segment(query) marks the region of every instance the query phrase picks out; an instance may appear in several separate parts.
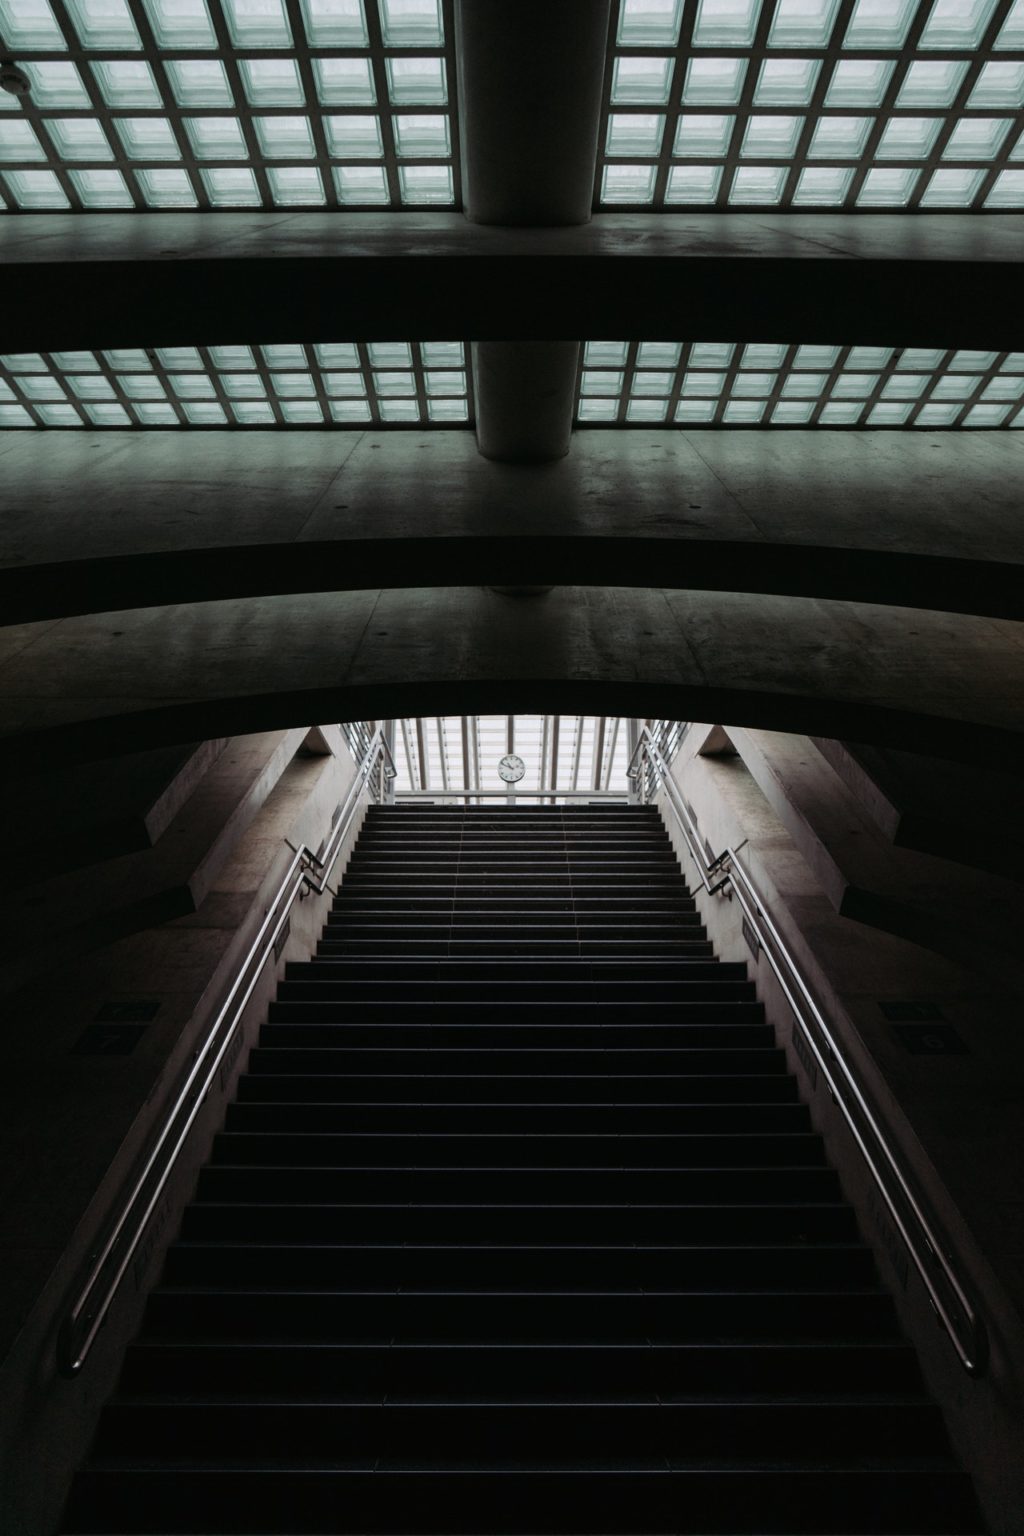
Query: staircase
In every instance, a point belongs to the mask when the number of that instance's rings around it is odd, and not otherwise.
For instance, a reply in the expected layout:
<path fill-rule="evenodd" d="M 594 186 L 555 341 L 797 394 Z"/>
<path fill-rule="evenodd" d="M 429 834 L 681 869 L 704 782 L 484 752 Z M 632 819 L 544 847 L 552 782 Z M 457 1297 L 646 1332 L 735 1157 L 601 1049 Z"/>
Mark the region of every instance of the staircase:
<path fill-rule="evenodd" d="M 512 809 L 372 808 L 314 960 L 290 966 L 212 1154 L 69 1505 L 64 1531 L 79 1533 L 636 1533 L 969 1533 L 983 1530 L 968 1480 L 956 1465 L 916 1364 L 744 970 L 715 960 L 656 810 L 609 807 Z"/>

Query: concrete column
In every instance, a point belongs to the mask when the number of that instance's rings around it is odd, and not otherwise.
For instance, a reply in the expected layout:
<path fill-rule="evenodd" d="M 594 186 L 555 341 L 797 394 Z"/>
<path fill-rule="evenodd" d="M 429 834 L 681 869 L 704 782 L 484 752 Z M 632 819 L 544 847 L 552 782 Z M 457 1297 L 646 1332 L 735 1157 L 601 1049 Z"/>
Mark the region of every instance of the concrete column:
<path fill-rule="evenodd" d="M 455 14 L 459 83 L 463 195 L 466 218 L 475 223 L 528 226 L 560 226 L 586 223 L 590 218 L 599 131 L 610 0 L 473 0 L 456 0 Z M 471 344 L 478 448 L 486 458 L 513 463 L 548 462 L 566 455 L 569 447 L 579 350 L 578 341 L 477 341 Z"/>

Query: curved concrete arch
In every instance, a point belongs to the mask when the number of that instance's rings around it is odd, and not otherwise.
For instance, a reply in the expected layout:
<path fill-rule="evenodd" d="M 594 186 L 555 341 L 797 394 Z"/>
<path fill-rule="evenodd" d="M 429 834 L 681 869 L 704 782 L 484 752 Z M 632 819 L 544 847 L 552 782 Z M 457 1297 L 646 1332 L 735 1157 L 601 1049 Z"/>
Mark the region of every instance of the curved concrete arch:
<path fill-rule="evenodd" d="M 701 718 L 890 745 L 1024 772 L 1024 624 L 806 599 L 653 590 L 562 588 L 527 602 L 475 588 L 403 589 L 199 604 L 7 628 L 0 632 L 0 769 L 9 774 L 54 757 L 100 757 L 165 743 L 328 719 L 443 712 L 542 709 Z"/>

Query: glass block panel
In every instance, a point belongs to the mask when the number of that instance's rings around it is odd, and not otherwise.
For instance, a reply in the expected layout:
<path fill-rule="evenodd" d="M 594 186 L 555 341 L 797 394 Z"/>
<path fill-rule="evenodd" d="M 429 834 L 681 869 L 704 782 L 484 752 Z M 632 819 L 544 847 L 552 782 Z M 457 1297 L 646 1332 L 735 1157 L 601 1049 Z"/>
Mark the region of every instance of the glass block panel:
<path fill-rule="evenodd" d="M 113 349 L 104 351 L 103 357 L 108 366 L 118 371 L 151 372 L 153 368 L 151 362 L 144 349 Z"/>
<path fill-rule="evenodd" d="M 666 187 L 665 204 L 705 204 L 716 201 L 724 169 L 719 165 L 686 164 L 673 166 L 670 170 Z"/>
<path fill-rule="evenodd" d="M 878 402 L 871 409 L 867 418 L 867 425 L 875 427 L 892 427 L 903 425 L 908 419 L 913 408 L 910 403 L 884 402 Z"/>
<path fill-rule="evenodd" d="M 649 424 L 662 422 L 666 419 L 669 403 L 667 398 L 657 399 L 630 398 L 626 411 L 626 421 L 635 424 Z"/>
<path fill-rule="evenodd" d="M 308 373 L 293 372 L 295 373 L 272 373 L 271 380 L 275 394 L 283 398 L 293 398 L 308 399 L 315 398 L 316 390 L 312 376 Z"/>
<path fill-rule="evenodd" d="M 323 415 L 320 405 L 315 401 L 284 400 L 280 404 L 281 415 L 286 423 L 297 425 L 320 425 L 323 421 Z"/>
<path fill-rule="evenodd" d="M 200 173 L 210 202 L 215 207 L 246 206 L 259 206 L 262 202 L 254 174 L 251 169 L 244 167 L 213 167 L 202 169 Z"/>
<path fill-rule="evenodd" d="M 793 197 L 794 206 L 841 206 L 846 200 L 854 173 L 853 167 L 819 166 L 806 168 L 801 171 Z"/>
<path fill-rule="evenodd" d="M 921 407 L 915 419 L 914 424 L 919 427 L 934 427 L 953 426 L 960 412 L 960 405 L 941 405 L 929 403 Z"/>
<path fill-rule="evenodd" d="M 169 382 L 176 396 L 191 399 L 212 399 L 216 397 L 216 391 L 212 380 L 203 373 L 169 374 Z"/>
<path fill-rule="evenodd" d="M 362 374 L 358 372 L 349 372 L 341 373 L 329 372 L 324 374 L 323 379 L 324 387 L 330 396 L 345 398 L 352 397 L 364 398 L 367 393 L 366 385 Z"/>
<path fill-rule="evenodd" d="M 353 106 L 374 104 L 376 97 L 370 60 L 366 58 L 316 58 L 313 62 L 318 98 L 323 105 Z"/>
<path fill-rule="evenodd" d="M 305 96 L 297 63 L 294 58 L 263 57 L 237 60 L 248 104 L 258 107 L 305 105 Z M 368 60 L 353 61 L 366 65 Z"/>
<path fill-rule="evenodd" d="M 444 158 L 451 154 L 449 118 L 445 115 L 397 114 L 392 119 L 397 154 L 404 157 Z"/>
<path fill-rule="evenodd" d="M 8 428 L 13 427 L 34 427 L 33 419 L 27 410 L 21 405 L 0 405 L 0 427 Z"/>
<path fill-rule="evenodd" d="M 798 369 L 810 368 L 815 369 L 831 369 L 838 360 L 841 349 L 835 346 L 817 345 L 801 345 L 797 350 L 792 366 Z"/>
<path fill-rule="evenodd" d="M 301 0 L 303 22 L 309 43 L 314 47 L 347 48 L 360 48 L 368 46 L 368 37 L 362 0 Z"/>
<path fill-rule="evenodd" d="M 384 170 L 382 166 L 344 166 L 334 168 L 333 172 L 338 198 L 343 205 L 381 206 L 390 204 L 390 195 Z"/>
<path fill-rule="evenodd" d="M 702 342 L 693 344 L 690 354 L 690 364 L 694 367 L 728 367 L 731 362 L 735 349 L 735 345 L 731 343 L 716 343 Z"/>
<path fill-rule="evenodd" d="M 674 65 L 673 57 L 617 56 L 614 61 L 610 101 L 612 105 L 642 105 L 659 106 L 668 104 Z"/>
<path fill-rule="evenodd" d="M 998 50 L 1014 49 L 1024 51 L 1024 0 L 1014 0 L 1014 3 L 997 37 L 994 47 Z"/>
<path fill-rule="evenodd" d="M 753 97 L 755 106 L 778 106 L 785 105 L 806 106 L 810 104 L 821 68 L 821 60 L 801 58 L 769 58 L 762 62 Z"/>
<path fill-rule="evenodd" d="M 129 50 L 142 49 L 141 40 L 125 0 L 65 0 L 65 8 L 83 47 L 92 49 Z"/>
<path fill-rule="evenodd" d="M 677 157 L 694 157 L 723 156 L 727 154 L 736 116 L 706 113 L 683 113 L 678 116 L 676 136 L 672 152 Z"/>
<path fill-rule="evenodd" d="M 216 36 L 205 0 L 142 0 L 158 46 L 163 49 L 213 49 L 217 47 Z"/>
<path fill-rule="evenodd" d="M 180 160 L 181 153 L 169 120 L 158 117 L 133 117 L 114 119 L 126 154 L 132 159 L 153 160 Z"/>
<path fill-rule="evenodd" d="M 1008 400 L 1012 401 L 1024 398 L 1024 378 L 1011 376 L 1006 376 L 991 380 L 986 386 L 982 394 L 982 400 Z"/>
<path fill-rule="evenodd" d="M 896 373 L 886 380 L 882 389 L 882 398 L 886 400 L 895 399 L 918 399 L 930 382 L 929 376 L 924 374 Z"/>
<path fill-rule="evenodd" d="M 1013 119 L 1004 117 L 998 118 L 979 117 L 975 118 L 961 118 L 956 125 L 943 151 L 943 159 L 988 160 L 994 158 L 999 151 L 1012 125 Z"/>
<path fill-rule="evenodd" d="M 0 363 L 11 372 L 19 375 L 29 373 L 48 373 L 48 366 L 44 358 L 38 353 L 23 353 L 21 354 L 12 354 L 0 355 Z"/>
<path fill-rule="evenodd" d="M 1008 424 L 1011 428 L 1020 428 L 1024 427 L 1024 411 L 1020 411 L 1014 416 L 1010 420 Z"/>
<path fill-rule="evenodd" d="M 822 394 L 828 381 L 828 374 L 808 372 L 789 375 L 784 381 L 781 392 L 784 397 L 796 399 L 816 399 Z"/>
<path fill-rule="evenodd" d="M 375 368 L 408 368 L 412 366 L 412 352 L 410 343 L 389 341 L 383 342 L 369 343 L 367 349 L 371 366 Z"/>
<path fill-rule="evenodd" d="M 274 425 L 276 420 L 272 406 L 266 401 L 246 401 L 240 400 L 231 402 L 231 410 L 237 422 L 241 425 L 266 426 Z"/>
<path fill-rule="evenodd" d="M 256 366 L 253 354 L 249 346 L 213 346 L 209 349 L 211 358 L 215 367 L 219 369 L 252 369 Z"/>
<path fill-rule="evenodd" d="M 968 61 L 932 60 L 915 60 L 909 65 L 897 98 L 897 105 L 902 108 L 925 107 L 949 107 L 957 96 L 968 69 Z"/>
<path fill-rule="evenodd" d="M 863 408 L 861 403 L 844 402 L 829 402 L 823 407 L 819 417 L 819 424 L 834 426 L 853 425 L 859 421 Z"/>
<path fill-rule="evenodd" d="M 868 373 L 843 373 L 834 382 L 831 393 L 833 399 L 848 400 L 863 400 L 872 394 L 879 380 L 880 375 Z"/>
<path fill-rule="evenodd" d="M 118 403 L 86 403 L 84 407 L 86 414 L 94 425 L 108 427 L 126 427 L 131 425 L 131 419 L 122 405 Z"/>
<path fill-rule="evenodd" d="M 412 166 L 400 165 L 399 170 L 399 181 L 400 193 L 403 203 L 411 205 L 449 205 L 454 201 L 453 174 L 450 166 Z"/>
<path fill-rule="evenodd" d="M 612 341 L 588 341 L 585 348 L 584 361 L 586 367 L 621 367 L 625 365 L 628 352 L 628 343 Z"/>
<path fill-rule="evenodd" d="M 941 365 L 946 355 L 945 349 L 915 348 L 905 348 L 900 354 L 896 364 L 897 371 L 918 371 L 937 368 Z"/>
<path fill-rule="evenodd" d="M 972 207 L 985 178 L 985 171 L 980 169 L 952 168 L 937 170 L 932 176 L 920 200 L 920 207 L 935 207 L 968 208 Z"/>
<path fill-rule="evenodd" d="M 778 380 L 778 374 L 774 372 L 743 372 L 736 375 L 733 381 L 732 392 L 737 398 L 762 398 L 772 393 Z"/>
<path fill-rule="evenodd" d="M 89 118 L 46 119 L 46 130 L 58 156 L 65 160 L 111 160 L 115 157 L 98 119 Z M 3 136 L 0 127 L 0 143 Z"/>
<path fill-rule="evenodd" d="M 850 349 L 846 362 L 847 368 L 883 368 L 887 366 L 893 354 L 893 349 L 889 347 L 855 346 Z"/>
<path fill-rule="evenodd" d="M 888 120 L 875 153 L 877 159 L 927 159 L 944 120 L 938 117 L 893 117 Z"/>
<path fill-rule="evenodd" d="M 153 427 L 162 426 L 179 426 L 179 420 L 176 412 L 170 403 L 140 403 L 133 405 L 133 410 L 138 420 L 141 425 Z"/>
<path fill-rule="evenodd" d="M 86 351 L 73 351 L 71 352 L 58 352 L 51 354 L 55 364 L 59 369 L 77 373 L 94 372 L 100 372 L 100 365 L 92 352 Z"/>
<path fill-rule="evenodd" d="M 371 420 L 371 412 L 368 402 L 364 400 L 352 400 L 343 399 L 329 401 L 331 414 L 334 420 L 340 424 L 348 425 L 355 424 L 363 424 Z"/>
<path fill-rule="evenodd" d="M 740 100 L 747 68 L 747 60 L 740 58 L 693 58 L 688 63 L 682 99 L 686 105 L 717 105 L 736 106 Z"/>
<path fill-rule="evenodd" d="M 238 48 L 291 47 L 293 42 L 283 0 L 220 0 L 233 44 Z"/>
<path fill-rule="evenodd" d="M 671 392 L 673 381 L 673 376 L 671 372 L 661 371 L 647 371 L 634 373 L 630 389 L 631 395 L 648 397 L 652 396 L 661 397 L 666 396 Z"/>
<path fill-rule="evenodd" d="M 466 422 L 468 418 L 468 403 L 466 399 L 455 399 L 440 398 L 428 400 L 428 419 L 433 422 Z"/>
<path fill-rule="evenodd" d="M 39 416 L 44 425 L 52 427 L 68 428 L 81 427 L 83 423 L 78 411 L 70 404 L 55 404 L 53 405 L 42 405 L 37 408 Z"/>
<path fill-rule="evenodd" d="M 43 110 L 77 108 L 90 110 L 92 103 L 78 69 L 74 64 L 63 61 L 37 61 L 25 63 L 21 66 L 31 82 L 32 98 L 36 106 Z M 161 105 L 158 92 L 153 105 Z M 149 66 L 141 66 L 148 72 Z M 94 71 L 99 67 L 94 65 Z"/>
<path fill-rule="evenodd" d="M 920 49 L 943 49 L 960 50 L 977 48 L 982 40 L 993 15 L 997 0 L 935 0 L 917 45 Z"/>
<path fill-rule="evenodd" d="M 227 419 L 225 411 L 219 402 L 201 402 L 185 401 L 182 406 L 183 413 L 190 424 L 198 426 L 217 426 L 226 425 Z"/>
<path fill-rule="evenodd" d="M 758 343 L 745 346 L 739 365 L 742 369 L 757 368 L 780 368 L 784 363 L 789 348 L 783 344 L 767 343 Z"/>
<path fill-rule="evenodd" d="M 467 377 L 463 370 L 428 370 L 425 374 L 425 388 L 428 396 L 461 396 L 467 393 Z"/>
<path fill-rule="evenodd" d="M 414 395 L 416 390 L 414 373 L 408 372 L 388 371 L 390 372 L 375 372 L 373 376 L 374 389 L 378 397 L 383 398 L 405 397 Z"/>
<path fill-rule="evenodd" d="M 686 397 L 696 397 L 713 398 L 719 396 L 725 387 L 727 375 L 721 371 L 688 371 L 684 373 L 681 385 L 681 394 Z"/>
<path fill-rule="evenodd" d="M 260 351 L 265 363 L 273 369 L 296 369 L 307 370 L 308 364 L 305 349 L 301 344 L 270 344 L 261 346 Z"/>
<path fill-rule="evenodd" d="M 335 116 L 324 116 L 323 122 L 330 154 L 339 158 L 382 158 L 383 152 L 380 118 L 370 115 L 357 115 Z"/>
<path fill-rule="evenodd" d="M 781 401 L 775 406 L 771 416 L 772 423 L 779 425 L 800 425 L 808 423 L 812 417 L 815 407 L 813 402 L 805 402 L 788 400 Z"/>
<path fill-rule="evenodd" d="M 253 121 L 260 149 L 264 155 L 271 158 L 312 159 L 315 153 L 309 119 L 303 116 L 276 115 L 272 116 L 254 116 Z"/>
<path fill-rule="evenodd" d="M 875 167 L 868 171 L 856 204 L 862 207 L 895 207 L 906 206 L 921 172 L 915 168 Z"/>
<path fill-rule="evenodd" d="M 859 159 L 863 153 L 873 125 L 873 118 L 860 116 L 823 116 L 818 118 L 808 152 L 808 158 Z"/>
<path fill-rule="evenodd" d="M 32 50 L 66 51 L 67 44 L 47 0 L 0 0 L 0 30 L 7 48 L 16 53 Z"/>
<path fill-rule="evenodd" d="M 19 387 L 26 398 L 33 401 L 40 400 L 65 400 L 67 397 L 64 389 L 58 380 L 49 375 L 27 375 L 19 378 Z"/>
<path fill-rule="evenodd" d="M 164 64 L 177 104 L 184 107 L 234 107 L 235 103 L 223 63 L 219 60 L 167 60 Z"/>
<path fill-rule="evenodd" d="M 692 41 L 694 46 L 749 47 L 754 39 L 762 0 L 699 0 Z"/>
<path fill-rule="evenodd" d="M 48 159 L 47 153 L 29 122 L 23 118 L 8 119 L 0 119 L 0 160 L 9 161 L 44 161 Z"/>
<path fill-rule="evenodd" d="M 581 394 L 585 396 L 594 395 L 613 395 L 621 393 L 624 376 L 620 370 L 585 370 L 582 375 L 581 386 Z"/>
<path fill-rule="evenodd" d="M 734 176 L 729 198 L 730 204 L 746 204 L 777 205 L 780 201 L 787 174 L 786 167 L 750 167 L 739 167 Z"/>
<path fill-rule="evenodd" d="M 159 378 L 153 373 L 130 373 L 118 376 L 118 383 L 125 394 L 131 399 L 162 399 L 166 398 L 163 386 Z"/>
<path fill-rule="evenodd" d="M 577 420 L 581 422 L 613 422 L 617 419 L 618 407 L 616 400 L 598 398 L 580 399 L 577 409 Z"/>
<path fill-rule="evenodd" d="M 358 349 L 354 343 L 337 343 L 335 344 L 317 344 L 314 349 L 317 362 L 321 368 L 358 368 L 360 364 Z"/>
<path fill-rule="evenodd" d="M 678 41 L 684 0 L 621 0 L 617 39 L 620 45 L 629 47 L 652 46 L 675 46 Z"/>
<path fill-rule="evenodd" d="M 273 201 L 277 206 L 323 206 L 326 200 L 324 189 L 319 170 L 314 166 L 294 166 L 290 167 L 268 167 L 267 174 Z"/>
<path fill-rule="evenodd" d="M 638 348 L 637 363 L 638 368 L 675 368 L 678 364 L 682 349 L 680 344 L 667 342 L 641 342 Z"/>
<path fill-rule="evenodd" d="M 135 174 L 147 206 L 157 208 L 184 208 L 197 206 L 197 197 L 191 181 L 186 171 L 182 169 L 169 169 L 153 168 L 138 170 Z"/>
<path fill-rule="evenodd" d="M 248 159 L 248 152 L 240 121 L 233 117 L 185 117 L 183 121 L 197 159 L 222 159 L 243 160 Z"/>
<path fill-rule="evenodd" d="M 636 164 L 605 165 L 603 170 L 601 200 L 607 204 L 650 204 L 653 199 L 656 175 L 656 167 L 652 165 Z"/>
<path fill-rule="evenodd" d="M 755 425 L 762 420 L 766 407 L 766 402 L 762 400 L 731 400 L 726 404 L 723 414 L 723 420 L 727 423 L 737 425 Z"/>
<path fill-rule="evenodd" d="M 425 342 L 420 344 L 420 352 L 423 365 L 430 368 L 463 367 L 465 360 L 464 346 L 462 342 Z"/>
<path fill-rule="evenodd" d="M 378 407 L 381 420 L 385 423 L 417 423 L 420 419 L 419 405 L 415 399 L 384 399 L 379 402 Z"/>
<path fill-rule="evenodd" d="M 88 209 L 113 209 L 134 207 L 134 200 L 121 172 L 117 170 L 81 169 L 68 172 L 84 207 Z"/>
<path fill-rule="evenodd" d="M 674 418 L 675 422 L 681 424 L 691 424 L 708 423 L 713 421 L 716 409 L 716 404 L 713 400 L 681 399 L 677 402 Z"/>
<path fill-rule="evenodd" d="M 919 0 L 857 0 L 843 43 L 846 49 L 877 49 L 898 50 L 904 45 Z"/>
<path fill-rule="evenodd" d="M 388 58 L 386 64 L 389 97 L 392 104 L 398 106 L 417 104 L 428 105 L 445 105 L 448 99 L 446 69 L 444 57 L 420 56 Z"/>
<path fill-rule="evenodd" d="M 827 46 L 834 26 L 839 0 L 778 0 L 768 38 L 768 47 L 814 48 Z"/>
<path fill-rule="evenodd" d="M 261 376 L 256 373 L 235 373 L 225 372 L 220 375 L 220 382 L 229 399 L 263 399 L 267 395 Z"/>
<path fill-rule="evenodd" d="M 985 208 L 1024 208 L 1024 171 L 1014 170 L 1000 172 L 985 202 Z"/>
<path fill-rule="evenodd" d="M 665 119 L 664 114 L 610 113 L 608 123 L 608 129 L 605 148 L 608 156 L 655 156 L 659 154 L 664 131 Z"/>
<path fill-rule="evenodd" d="M 422 47 L 437 48 L 443 46 L 444 36 L 440 0 L 378 0 L 383 38 L 386 47 Z"/>
<path fill-rule="evenodd" d="M 91 68 L 106 104 L 113 108 L 122 109 L 134 107 L 162 107 L 164 103 L 148 62 L 132 60 L 104 60 L 91 63 Z"/>
<path fill-rule="evenodd" d="M 1006 405 L 988 404 L 976 404 L 970 408 L 963 419 L 962 425 L 966 427 L 981 427 L 994 428 L 1003 424 L 1010 412 L 1010 407 Z"/>
<path fill-rule="evenodd" d="M 1019 372 L 1024 372 L 1024 352 L 1012 352 L 1007 354 L 1000 366 L 1000 371 Z"/>
<path fill-rule="evenodd" d="M 740 151 L 741 156 L 763 158 L 791 158 L 795 152 L 801 131 L 806 120 L 803 116 L 773 115 L 756 115 L 749 116 Z"/>
<path fill-rule="evenodd" d="M 825 105 L 829 107 L 879 107 L 884 100 L 895 66 L 895 61 L 874 59 L 842 59 L 836 64 L 825 98 Z"/>
<path fill-rule="evenodd" d="M 954 353 L 948 365 L 950 369 L 955 371 L 974 370 L 987 370 L 993 367 L 998 354 L 994 352 L 962 349 Z"/>

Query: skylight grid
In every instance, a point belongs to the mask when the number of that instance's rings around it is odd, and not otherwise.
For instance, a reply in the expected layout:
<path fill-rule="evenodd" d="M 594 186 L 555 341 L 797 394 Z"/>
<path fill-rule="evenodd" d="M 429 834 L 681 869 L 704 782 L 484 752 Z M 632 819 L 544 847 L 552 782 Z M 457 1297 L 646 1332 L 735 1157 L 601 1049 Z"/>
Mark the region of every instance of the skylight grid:
<path fill-rule="evenodd" d="M 476 793 L 515 790 L 521 804 L 551 803 L 551 796 L 610 793 L 627 796 L 628 729 L 618 717 L 591 717 L 518 714 L 513 716 L 499 715 L 428 717 L 396 721 L 395 737 L 396 795 L 425 793 L 441 801 L 447 795 L 472 802 Z M 499 760 L 510 752 L 524 759 L 525 776 L 513 786 L 506 785 L 497 774 Z M 500 804 L 493 796 L 481 804 Z"/>
<path fill-rule="evenodd" d="M 576 417 L 577 426 L 810 428 L 915 428 L 940 429 L 1024 428 L 1024 353 L 868 346 L 589 341 L 584 348 L 578 383 Z"/>
<path fill-rule="evenodd" d="M 14 63 L 28 80 L 29 92 L 19 97 L 0 90 L 0 212 L 265 208 L 406 209 L 461 206 L 451 0 L 0 0 L 0 59 Z"/>
<path fill-rule="evenodd" d="M 37 428 L 131 429 L 136 428 L 340 428 L 344 429 L 467 428 L 472 420 L 471 383 L 462 342 L 372 342 L 302 345 L 220 346 L 0 355 L 0 429 Z"/>
<path fill-rule="evenodd" d="M 704 210 L 772 208 L 781 211 L 1004 211 L 1024 209 L 1024 0 L 615 0 L 595 194 L 595 208 Z"/>

